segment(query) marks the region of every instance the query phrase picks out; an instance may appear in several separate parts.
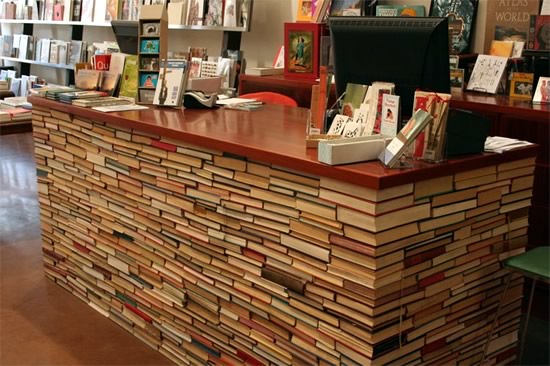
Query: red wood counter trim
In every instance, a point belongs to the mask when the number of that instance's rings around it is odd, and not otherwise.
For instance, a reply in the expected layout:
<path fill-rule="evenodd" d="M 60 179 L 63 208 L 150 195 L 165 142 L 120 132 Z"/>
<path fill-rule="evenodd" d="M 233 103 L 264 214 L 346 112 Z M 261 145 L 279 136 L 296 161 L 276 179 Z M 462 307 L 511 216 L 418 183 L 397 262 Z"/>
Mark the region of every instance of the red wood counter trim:
<path fill-rule="evenodd" d="M 541 105 L 532 104 L 530 100 L 525 100 L 513 98 L 505 95 L 494 95 L 483 93 L 468 92 L 466 93 L 455 93 L 452 94 L 451 107 L 456 108 L 487 113 L 494 113 L 532 120 L 540 120 L 550 123 L 550 105 L 541 104 Z"/>
<path fill-rule="evenodd" d="M 364 186 L 373 189 L 382 189 L 497 164 L 512 160 L 535 156 L 537 151 L 536 147 L 523 148 L 503 154 L 482 154 L 450 160 L 446 163 L 432 164 L 416 161 L 412 161 L 413 169 L 386 169 L 379 161 L 374 161 L 335 167 L 317 162 L 317 149 L 306 149 L 305 142 L 306 109 L 269 105 L 265 105 L 262 110 L 250 112 L 220 109 L 212 110 L 177 110 L 152 107 L 146 110 L 111 113 L 104 113 L 49 100 L 44 98 L 30 97 L 29 101 L 34 105 L 53 109 L 78 116 L 108 123 L 182 141 L 200 146 L 243 156 L 249 159 L 262 161 L 282 166 L 306 173 L 327 177 Z"/>

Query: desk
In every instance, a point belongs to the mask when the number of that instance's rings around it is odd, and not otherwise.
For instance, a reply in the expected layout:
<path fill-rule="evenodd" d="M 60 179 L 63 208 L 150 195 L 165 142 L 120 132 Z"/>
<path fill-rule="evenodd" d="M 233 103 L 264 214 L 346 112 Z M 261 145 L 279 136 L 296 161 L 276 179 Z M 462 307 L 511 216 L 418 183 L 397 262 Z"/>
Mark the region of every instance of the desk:
<path fill-rule="evenodd" d="M 174 362 L 226 364 L 318 363 L 375 365 L 426 362 L 439 364 L 480 361 L 484 335 L 488 332 L 503 285 L 502 259 L 524 251 L 536 148 L 528 147 L 507 153 L 478 155 L 438 164 L 416 163 L 408 170 L 387 170 L 376 161 L 337 167 L 319 164 L 315 150 L 305 149 L 306 109 L 267 105 L 262 111 L 248 112 L 220 109 L 213 111 L 151 109 L 107 114 L 33 97 L 33 121 L 46 276 Z M 490 362 L 511 363 L 515 356 L 521 301 L 522 277 L 514 277 L 496 334 L 488 349 Z"/>

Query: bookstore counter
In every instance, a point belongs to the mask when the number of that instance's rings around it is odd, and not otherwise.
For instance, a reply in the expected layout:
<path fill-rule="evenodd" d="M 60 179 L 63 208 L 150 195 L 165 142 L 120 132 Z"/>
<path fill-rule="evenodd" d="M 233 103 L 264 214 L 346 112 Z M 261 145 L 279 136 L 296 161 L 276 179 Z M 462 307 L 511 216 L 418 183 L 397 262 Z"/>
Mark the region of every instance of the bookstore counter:
<path fill-rule="evenodd" d="M 176 363 L 236 365 L 287 364 L 358 365 L 479 363 L 483 357 L 491 363 L 512 364 L 517 352 L 523 277 L 512 277 L 492 339 L 484 346 L 502 293 L 506 273 L 501 260 L 524 251 L 537 146 L 496 154 L 482 154 L 452 159 L 442 164 L 412 163 L 413 168 L 389 170 L 376 161 L 337 167 L 319 164 L 316 150 L 305 148 L 306 109 L 266 105 L 261 111 L 152 109 L 107 114 L 31 96 L 45 270 L 47 277 Z"/>

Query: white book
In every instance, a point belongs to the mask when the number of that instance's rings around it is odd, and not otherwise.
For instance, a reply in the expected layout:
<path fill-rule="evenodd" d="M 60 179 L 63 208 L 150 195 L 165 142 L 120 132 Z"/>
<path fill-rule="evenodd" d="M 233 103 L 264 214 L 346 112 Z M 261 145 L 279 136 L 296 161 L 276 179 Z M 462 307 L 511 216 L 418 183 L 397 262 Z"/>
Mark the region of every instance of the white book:
<path fill-rule="evenodd" d="M 186 1 L 181 1 L 179 2 L 170 2 L 168 5 L 168 20 L 169 24 L 182 25 L 186 24 L 186 20 L 187 10 L 188 5 Z"/>
<path fill-rule="evenodd" d="M 50 52 L 50 48 L 51 40 L 49 39 L 42 39 L 41 51 L 40 56 L 40 62 L 47 63 L 49 62 Z"/>
<path fill-rule="evenodd" d="M 55 64 L 59 63 L 59 44 L 55 41 L 54 41 L 50 43 L 50 48 L 49 63 L 51 63 Z"/>
<path fill-rule="evenodd" d="M 94 20 L 94 0 L 82 0 L 81 22 L 93 22 Z M 98 0 L 98 2 L 104 1 L 102 0 Z"/>
<path fill-rule="evenodd" d="M 20 92 L 21 80 L 20 78 L 12 78 L 10 82 L 10 90 L 13 92 L 15 96 L 20 96 Z"/>
<path fill-rule="evenodd" d="M 111 56 L 109 71 L 117 73 L 121 75 L 123 74 L 125 60 L 128 55 L 124 53 L 112 53 Z"/>
<path fill-rule="evenodd" d="M 477 59 L 469 81 L 467 86 L 467 90 L 477 91 L 495 94 L 503 76 L 508 62 L 508 57 L 493 56 L 487 55 L 479 55 Z"/>
<path fill-rule="evenodd" d="M 64 3 L 64 9 L 63 20 L 66 21 L 71 21 L 72 19 L 73 10 L 74 0 L 64 0 L 63 5 Z"/>
<path fill-rule="evenodd" d="M 41 55 L 42 43 L 42 39 L 38 39 L 36 43 L 34 59 L 36 61 L 40 61 Z"/>
<path fill-rule="evenodd" d="M 535 93 L 533 97 L 532 104 L 550 104 L 550 77 L 544 77 L 540 76 L 538 81 Z"/>
<path fill-rule="evenodd" d="M 226 0 L 225 5 L 223 19 L 223 26 L 226 27 L 236 27 L 237 25 L 238 3 L 236 0 Z"/>
<path fill-rule="evenodd" d="M 79 62 L 81 62 L 83 46 L 83 42 L 81 41 L 71 41 L 70 48 L 68 64 L 73 65 Z"/>
<path fill-rule="evenodd" d="M 397 134 L 400 112 L 400 97 L 397 95 L 384 94 L 382 102 L 382 116 L 380 134 L 388 136 L 395 137 Z"/>
<path fill-rule="evenodd" d="M 187 65 L 187 60 L 175 60 L 170 60 L 162 61 L 160 65 L 160 72 L 154 97 L 154 105 L 177 107 L 182 106 L 184 87 L 186 85 Z"/>
<path fill-rule="evenodd" d="M 21 35 L 20 39 L 19 48 L 19 53 L 18 58 L 21 59 L 27 59 L 27 52 L 29 48 L 29 43 L 30 37 L 25 35 Z"/>
<path fill-rule="evenodd" d="M 67 64 L 68 62 L 68 49 L 71 45 L 67 42 L 61 42 L 59 43 L 58 44 L 58 63 L 61 64 Z"/>
<path fill-rule="evenodd" d="M 204 0 L 189 0 L 188 2 L 187 21 L 187 25 L 203 25 L 204 5 Z"/>
<path fill-rule="evenodd" d="M 23 75 L 21 76 L 20 95 L 22 97 L 26 97 L 28 93 L 29 85 L 30 81 L 29 80 L 29 76 L 27 75 Z"/>
<path fill-rule="evenodd" d="M 95 3 L 93 11 L 93 21 L 97 23 L 101 23 L 101 24 L 105 23 L 105 16 L 107 9 L 107 1 L 105 0 L 99 0 L 95 2 Z"/>

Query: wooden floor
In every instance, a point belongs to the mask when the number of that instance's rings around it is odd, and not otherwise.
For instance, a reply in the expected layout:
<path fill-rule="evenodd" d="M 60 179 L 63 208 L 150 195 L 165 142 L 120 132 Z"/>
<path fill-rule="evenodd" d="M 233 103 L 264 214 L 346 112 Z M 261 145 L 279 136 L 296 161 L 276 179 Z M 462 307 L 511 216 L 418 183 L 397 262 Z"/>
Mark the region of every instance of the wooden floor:
<path fill-rule="evenodd" d="M 38 204 L 36 190 L 35 166 L 33 160 L 32 137 L 30 133 L 0 136 L 0 365 L 171 365 L 172 363 L 158 353 L 66 291 L 45 278 L 42 265 Z"/>
<path fill-rule="evenodd" d="M 33 161 L 32 137 L 30 133 L 0 136 L 0 365 L 171 365 L 170 361 L 104 317 L 75 297 L 45 278 L 42 265 L 38 204 L 36 190 L 35 165 Z M 523 364 L 528 365 L 548 364 L 548 291 L 543 291 L 535 296 L 534 316 L 530 323 Z"/>

